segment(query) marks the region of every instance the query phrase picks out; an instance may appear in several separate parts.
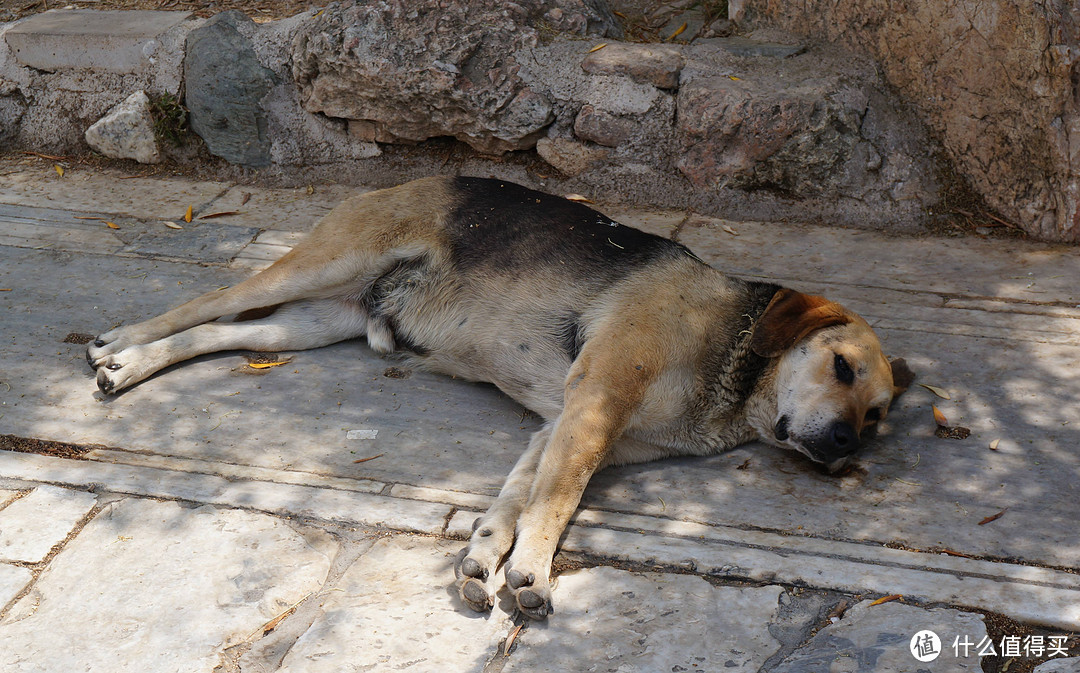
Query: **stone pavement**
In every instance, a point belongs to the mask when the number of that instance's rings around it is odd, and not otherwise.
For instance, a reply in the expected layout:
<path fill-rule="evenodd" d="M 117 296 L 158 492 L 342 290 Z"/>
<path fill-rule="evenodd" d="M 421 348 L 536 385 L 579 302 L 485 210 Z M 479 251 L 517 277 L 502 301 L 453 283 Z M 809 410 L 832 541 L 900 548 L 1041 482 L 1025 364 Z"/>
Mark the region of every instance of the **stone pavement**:
<path fill-rule="evenodd" d="M 601 205 L 615 219 L 676 238 L 727 271 L 829 294 L 863 313 L 879 331 L 890 354 L 906 357 L 919 376 L 950 399 L 917 386 L 903 397 L 856 470 L 841 478 L 826 477 L 795 456 L 755 444 L 712 458 L 675 460 L 608 470 L 597 476 L 563 542 L 553 618 L 524 626 L 501 602 L 491 615 L 475 615 L 457 602 L 452 566 L 474 518 L 490 503 L 537 421 L 494 389 L 409 370 L 371 354 L 361 341 L 293 354 L 287 366 L 253 371 L 240 353 L 215 354 L 168 370 L 112 399 L 98 394 L 77 337 L 150 316 L 202 292 L 235 282 L 280 255 L 351 189 L 329 185 L 277 190 L 218 182 L 138 177 L 74 166 L 62 177 L 40 159 L 0 158 L 0 430 L 7 447 L 34 439 L 79 445 L 65 455 L 0 451 L 0 671 L 673 671 L 1029 671 L 1079 671 L 1080 545 L 1076 535 L 1080 478 L 1077 420 L 1080 298 L 1077 251 L 1005 240 L 890 238 L 879 233 L 773 223 L 719 221 L 679 212 L 645 212 Z M 941 656 L 923 663 L 908 649 L 915 634 L 926 629 L 939 637 Z M 965 440 L 936 438 L 931 404 L 972 434 Z"/>

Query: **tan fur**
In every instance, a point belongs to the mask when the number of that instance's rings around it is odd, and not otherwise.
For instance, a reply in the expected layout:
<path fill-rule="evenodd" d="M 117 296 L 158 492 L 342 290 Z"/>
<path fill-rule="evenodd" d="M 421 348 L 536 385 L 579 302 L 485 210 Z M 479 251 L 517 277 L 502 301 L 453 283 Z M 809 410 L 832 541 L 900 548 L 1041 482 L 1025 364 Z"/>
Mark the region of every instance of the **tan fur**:
<path fill-rule="evenodd" d="M 480 519 L 459 565 L 459 590 L 466 603 L 480 611 L 493 605 L 497 570 L 502 563 L 519 608 L 530 617 L 544 618 L 551 609 L 548 576 L 556 545 L 593 473 L 602 467 L 680 455 L 708 455 L 756 438 L 801 452 L 834 468 L 846 460 L 822 451 L 848 425 L 854 440 L 884 412 L 899 389 L 875 335 L 863 319 L 824 298 L 728 278 L 673 244 L 651 242 L 553 197 L 530 193 L 531 217 L 564 212 L 609 237 L 610 249 L 599 238 L 565 245 L 545 239 L 545 248 L 512 269 L 486 263 L 484 244 L 495 257 L 515 244 L 498 230 L 480 232 L 470 258 L 459 256 L 474 228 L 507 226 L 497 206 L 502 184 L 490 184 L 491 209 L 457 210 L 477 186 L 446 178 L 432 178 L 351 198 L 329 213 L 300 245 L 269 268 L 234 287 L 202 296 L 151 320 L 106 332 L 86 353 L 102 390 L 112 394 L 171 364 L 203 353 L 226 349 L 299 350 L 363 335 L 377 352 L 409 350 L 416 365 L 464 378 L 491 382 L 546 419 L 506 481 L 494 505 Z M 598 243 L 605 262 L 588 262 L 609 275 L 599 281 L 583 271 L 581 245 Z M 611 236 L 657 252 L 645 263 L 620 262 L 623 248 Z M 838 356 L 856 372 L 850 384 L 837 380 Z M 249 320 L 231 323 L 213 321 L 233 313 Z"/>

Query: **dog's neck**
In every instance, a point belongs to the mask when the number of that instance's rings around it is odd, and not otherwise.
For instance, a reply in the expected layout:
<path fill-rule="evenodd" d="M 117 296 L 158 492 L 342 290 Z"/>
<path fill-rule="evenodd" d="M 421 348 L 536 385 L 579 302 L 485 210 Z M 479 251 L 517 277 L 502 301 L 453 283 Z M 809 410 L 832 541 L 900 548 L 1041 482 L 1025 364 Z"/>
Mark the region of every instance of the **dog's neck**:
<path fill-rule="evenodd" d="M 705 355 L 702 370 L 706 377 L 700 382 L 702 391 L 696 420 L 701 430 L 711 435 L 723 428 L 725 437 L 718 436 L 719 449 L 728 448 L 753 437 L 757 432 L 748 425 L 748 411 L 760 416 L 760 398 L 766 397 L 775 377 L 775 358 L 760 357 L 751 347 L 752 329 L 780 287 L 770 283 L 740 282 L 745 296 L 740 317 L 736 324 L 718 324 L 713 332 L 709 352 Z"/>

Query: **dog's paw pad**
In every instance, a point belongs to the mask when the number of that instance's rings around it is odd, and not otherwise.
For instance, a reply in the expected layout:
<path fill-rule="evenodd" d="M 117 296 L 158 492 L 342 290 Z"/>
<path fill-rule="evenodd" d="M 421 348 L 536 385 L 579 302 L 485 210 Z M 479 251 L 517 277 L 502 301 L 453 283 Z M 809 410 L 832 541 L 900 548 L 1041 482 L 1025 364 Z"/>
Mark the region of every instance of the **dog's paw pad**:
<path fill-rule="evenodd" d="M 554 613 L 551 599 L 548 591 L 535 588 L 526 588 L 518 592 L 515 597 L 518 608 L 524 615 L 531 619 L 538 620 L 542 620 L 547 618 L 547 616 Z"/>
<path fill-rule="evenodd" d="M 526 574 L 515 569 L 511 569 L 506 574 L 507 583 L 511 589 L 518 589 L 523 586 L 532 585 L 535 581 L 535 575 L 531 573 Z"/>
<path fill-rule="evenodd" d="M 494 594 L 490 593 L 484 583 L 475 578 L 469 578 L 462 583 L 460 590 L 460 594 L 462 599 L 469 607 L 478 612 L 487 612 L 494 606 L 495 598 Z"/>
<path fill-rule="evenodd" d="M 461 573 L 466 576 L 479 579 L 485 581 L 488 579 L 489 573 L 488 569 L 483 567 L 480 563 L 471 557 L 466 557 L 461 564 Z"/>

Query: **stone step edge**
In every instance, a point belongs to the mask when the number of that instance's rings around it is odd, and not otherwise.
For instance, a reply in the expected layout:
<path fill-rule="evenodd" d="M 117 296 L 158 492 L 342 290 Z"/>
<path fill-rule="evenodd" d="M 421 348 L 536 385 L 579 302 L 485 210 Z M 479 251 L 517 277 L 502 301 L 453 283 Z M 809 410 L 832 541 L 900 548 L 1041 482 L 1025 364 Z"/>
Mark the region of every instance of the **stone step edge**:
<path fill-rule="evenodd" d="M 1072 630 L 1080 630 L 1080 576 L 1056 570 L 958 557 L 947 557 L 866 545 L 789 536 L 638 515 L 586 510 L 578 513 L 563 542 L 562 550 L 615 560 L 676 567 L 707 575 L 860 593 L 900 594 L 918 601 L 995 611 L 1018 621 Z M 301 516 L 330 521 L 460 538 L 467 537 L 478 511 L 462 511 L 446 500 L 480 510 L 489 497 L 395 483 L 387 495 L 267 481 L 237 480 L 201 473 L 0 451 L 0 478 L 167 499 L 174 499 L 257 510 L 284 516 Z"/>

